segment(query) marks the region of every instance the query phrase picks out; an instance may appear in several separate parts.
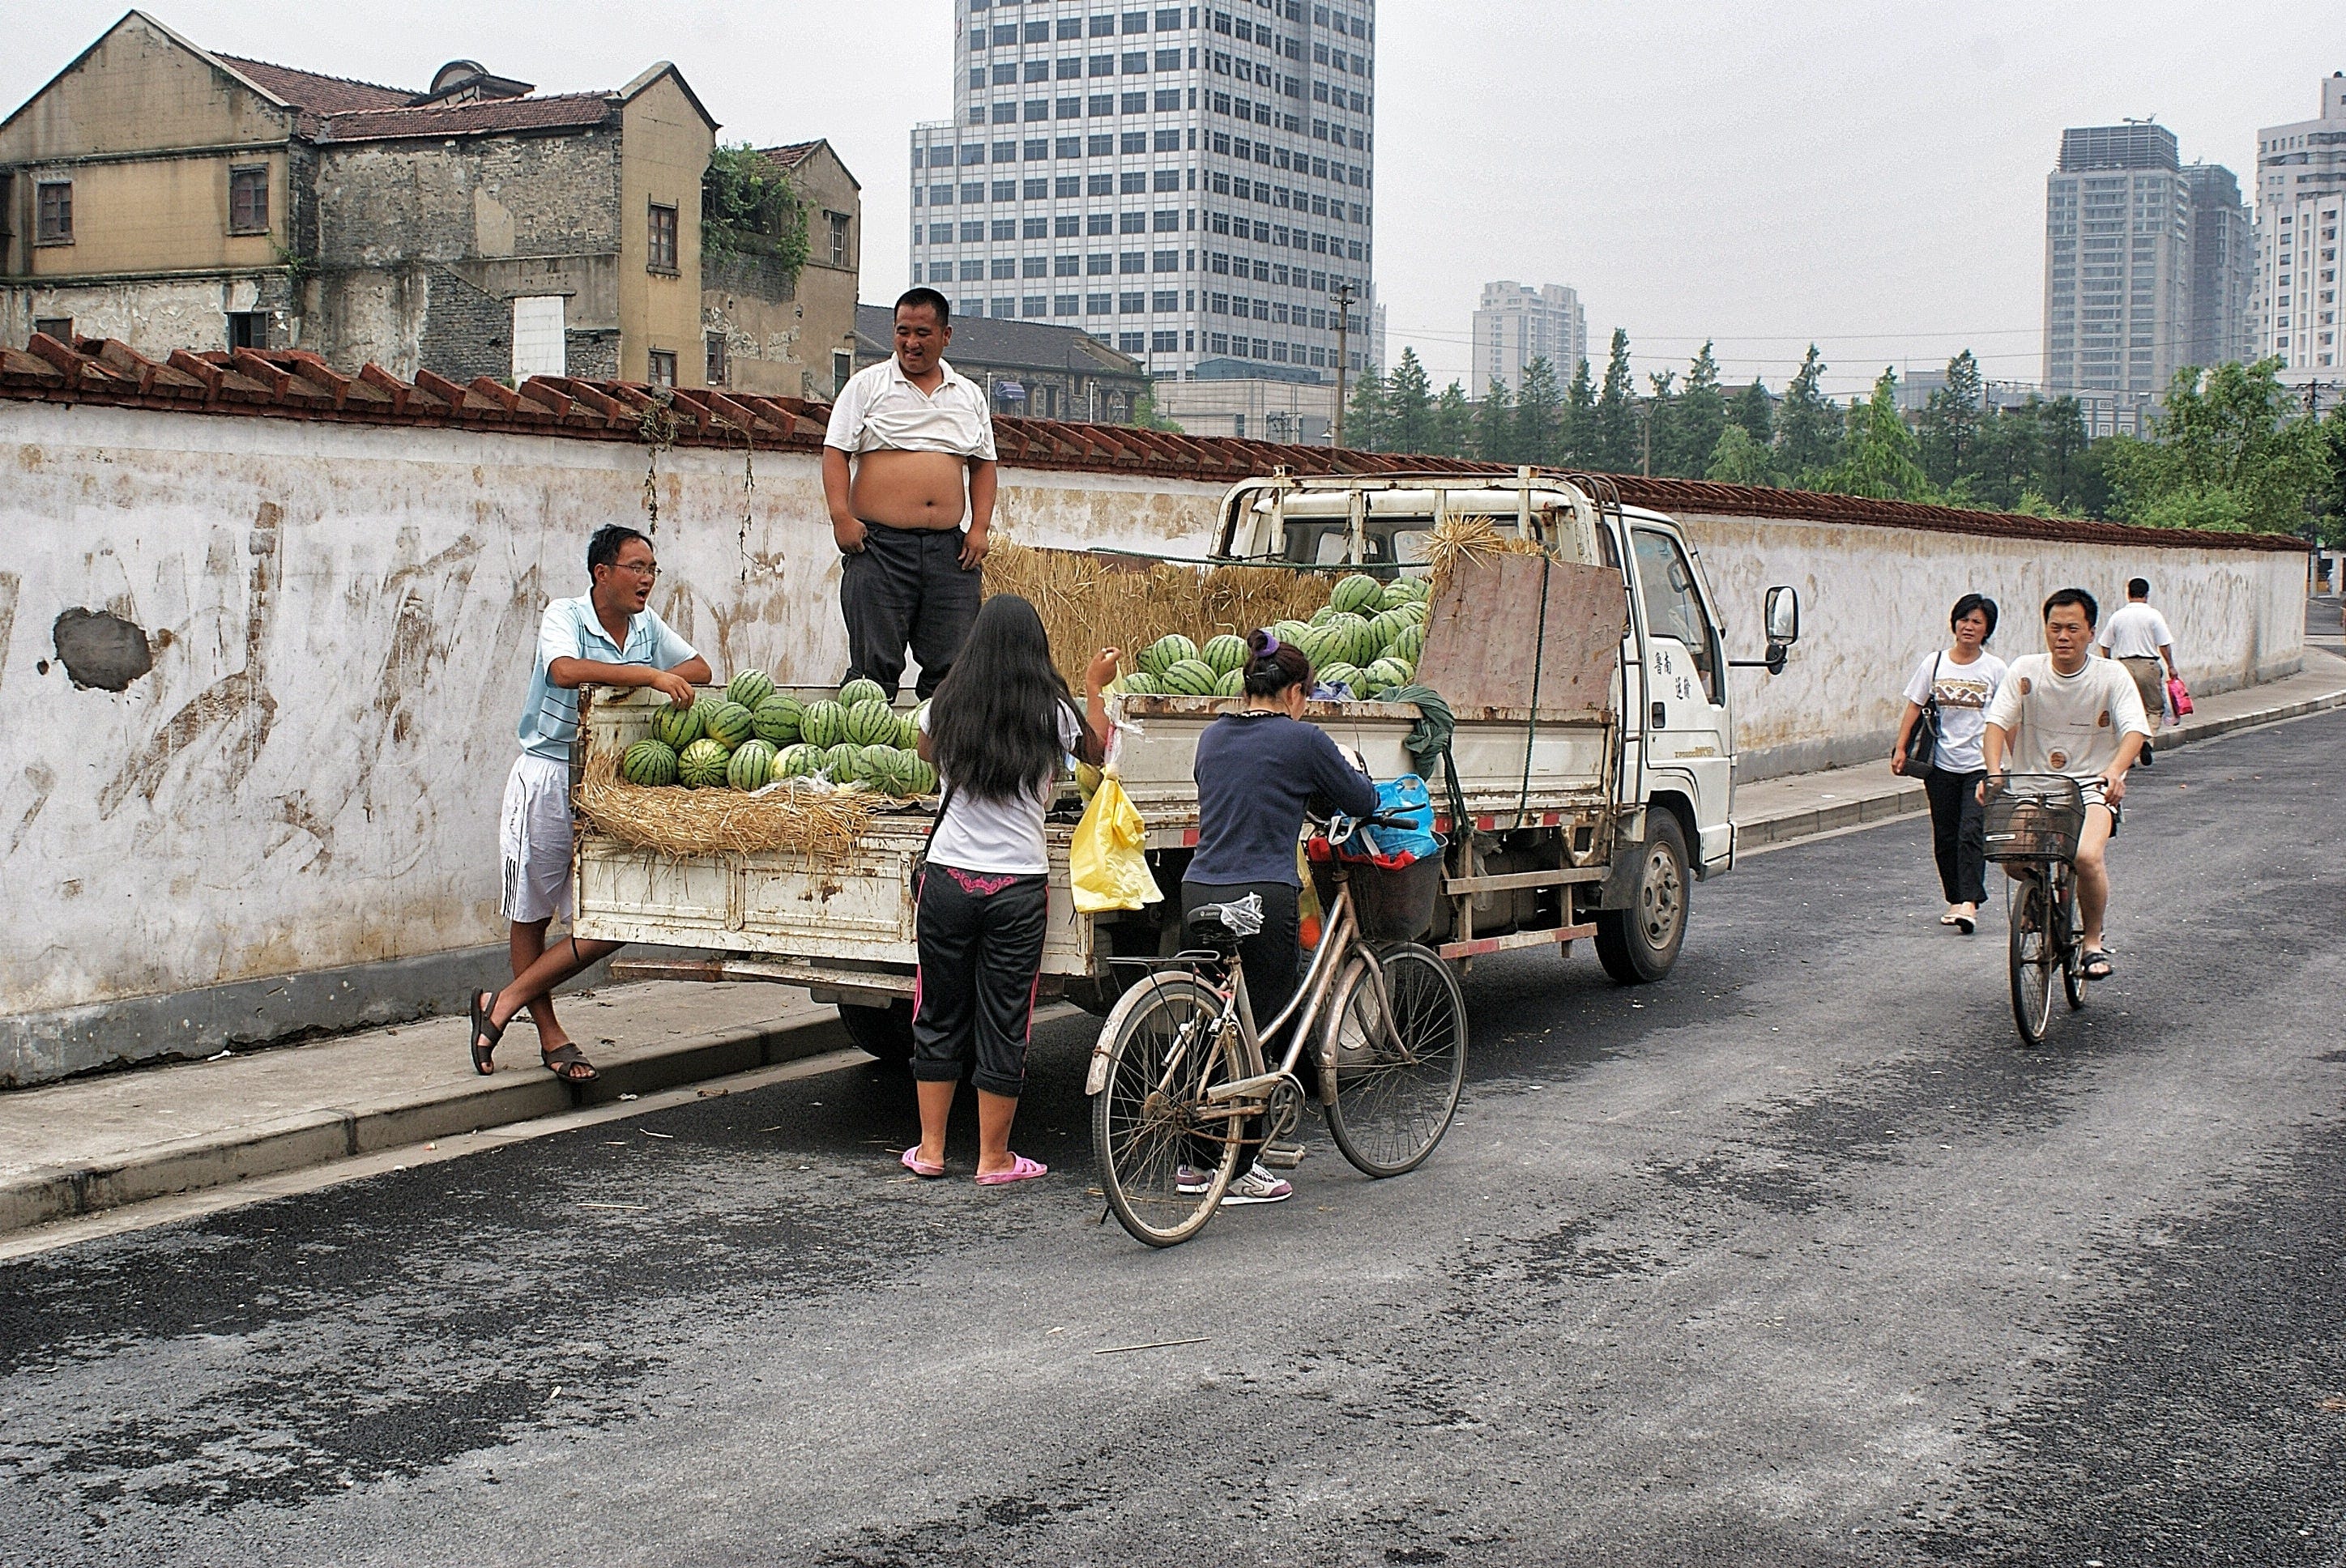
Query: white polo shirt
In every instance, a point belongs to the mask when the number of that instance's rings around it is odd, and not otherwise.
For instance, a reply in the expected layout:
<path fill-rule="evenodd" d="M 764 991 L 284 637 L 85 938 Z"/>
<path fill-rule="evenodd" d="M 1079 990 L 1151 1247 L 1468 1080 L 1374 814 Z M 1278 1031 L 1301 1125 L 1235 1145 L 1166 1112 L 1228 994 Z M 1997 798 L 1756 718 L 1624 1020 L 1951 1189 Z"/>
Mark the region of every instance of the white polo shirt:
<path fill-rule="evenodd" d="M 984 461 L 994 461 L 996 453 L 990 412 L 981 388 L 940 360 L 944 379 L 933 394 L 923 392 L 904 372 L 894 357 L 855 374 L 837 395 L 824 444 L 853 453 L 880 450 L 941 452 Z"/>
<path fill-rule="evenodd" d="M 2162 615 L 2145 601 L 2130 601 L 2109 616 L 2097 638 L 2100 647 L 2116 658 L 2159 658 L 2161 647 L 2172 647 L 2172 635 Z"/>

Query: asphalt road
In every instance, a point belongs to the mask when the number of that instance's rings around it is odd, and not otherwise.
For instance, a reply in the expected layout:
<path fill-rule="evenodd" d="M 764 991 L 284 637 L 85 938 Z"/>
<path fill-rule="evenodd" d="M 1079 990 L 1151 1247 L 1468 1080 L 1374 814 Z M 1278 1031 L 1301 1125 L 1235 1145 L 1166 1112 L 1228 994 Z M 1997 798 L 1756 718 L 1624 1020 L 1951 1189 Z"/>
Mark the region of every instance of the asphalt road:
<path fill-rule="evenodd" d="M 1049 1180 L 1004 1191 L 913 1183 L 889 1159 L 915 1126 L 907 1084 L 867 1065 L 0 1267 L 0 1563 L 56 1564 L 1424 1563 L 2346 1563 L 2346 1057 L 2339 1028 L 2341 714 L 2177 752 L 2137 785 L 2116 853 L 2117 974 L 2037 1053 L 2017 1049 L 2005 1002 L 2000 916 L 1970 941 L 1942 931 L 1923 823 L 1910 820 L 1770 854 L 1697 891 L 1686 958 L 1660 987 L 1615 989 L 1587 955 L 1517 954 L 1469 978 L 1474 1054 L 1462 1117 L 1419 1174 L 1372 1185 L 1317 1138 L 1290 1204 L 1228 1213 L 1192 1245 L 1158 1255 L 1098 1222 L 1079 1080 L 1088 1029 L 1062 1023 L 1039 1043 L 1017 1144 L 1055 1165 Z"/>

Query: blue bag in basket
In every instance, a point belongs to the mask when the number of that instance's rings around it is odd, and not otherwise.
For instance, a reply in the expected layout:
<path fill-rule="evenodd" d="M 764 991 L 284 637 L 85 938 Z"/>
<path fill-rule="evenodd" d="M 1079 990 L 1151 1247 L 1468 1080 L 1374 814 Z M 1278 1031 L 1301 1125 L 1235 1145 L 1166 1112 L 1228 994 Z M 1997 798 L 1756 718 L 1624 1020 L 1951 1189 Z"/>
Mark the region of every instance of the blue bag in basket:
<path fill-rule="evenodd" d="M 1411 825 L 1406 828 L 1362 825 L 1338 852 L 1348 860 L 1371 862 L 1388 869 L 1398 869 L 1440 853 L 1443 841 L 1433 830 L 1433 811 L 1428 788 L 1422 777 L 1412 774 L 1378 784 L 1378 815 L 1407 819 Z"/>

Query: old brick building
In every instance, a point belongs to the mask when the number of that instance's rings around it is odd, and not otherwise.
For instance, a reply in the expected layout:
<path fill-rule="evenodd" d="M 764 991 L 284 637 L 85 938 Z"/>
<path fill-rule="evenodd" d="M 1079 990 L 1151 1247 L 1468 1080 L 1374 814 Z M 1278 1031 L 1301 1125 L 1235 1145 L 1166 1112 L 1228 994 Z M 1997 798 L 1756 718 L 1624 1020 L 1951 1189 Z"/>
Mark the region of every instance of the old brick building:
<path fill-rule="evenodd" d="M 994 412 L 1041 419 L 1120 424 L 1131 422 L 1136 408 L 1150 392 L 1151 381 L 1138 361 L 1078 329 L 1027 321 L 955 315 L 947 359 L 956 371 L 984 389 Z M 858 311 L 856 370 L 884 361 L 893 354 L 893 311 L 890 306 L 864 304 Z"/>
<path fill-rule="evenodd" d="M 0 341 L 22 344 L 31 331 L 118 338 L 147 353 L 221 346 L 302 347 L 351 372 L 371 360 L 404 376 L 423 368 L 456 380 L 562 373 L 701 385 L 709 367 L 699 236 L 701 188 L 718 127 L 674 66 L 658 63 L 617 90 L 544 95 L 469 61 L 452 61 L 423 91 L 358 82 L 209 52 L 134 10 L 0 125 Z"/>
<path fill-rule="evenodd" d="M 753 393 L 829 401 L 853 371 L 861 242 L 860 184 L 827 140 L 760 149 L 760 156 L 789 182 L 806 236 L 805 259 L 795 278 L 775 257 L 747 249 L 729 253 L 713 245 L 705 247 L 701 262 L 709 383 Z"/>

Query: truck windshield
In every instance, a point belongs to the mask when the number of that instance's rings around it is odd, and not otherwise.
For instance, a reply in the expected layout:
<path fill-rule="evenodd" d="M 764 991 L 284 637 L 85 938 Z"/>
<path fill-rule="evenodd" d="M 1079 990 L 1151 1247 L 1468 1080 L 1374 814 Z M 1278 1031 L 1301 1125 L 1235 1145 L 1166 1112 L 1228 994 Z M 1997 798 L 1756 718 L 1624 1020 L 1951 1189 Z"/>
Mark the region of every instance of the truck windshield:
<path fill-rule="evenodd" d="M 1284 521 L 1285 559 L 1302 564 L 1334 565 L 1346 563 L 1350 548 L 1349 522 L 1346 518 L 1301 518 L 1290 516 Z M 1430 526 L 1422 521 L 1404 519 L 1371 519 L 1366 525 L 1364 566 L 1423 565 L 1431 535 Z"/>

